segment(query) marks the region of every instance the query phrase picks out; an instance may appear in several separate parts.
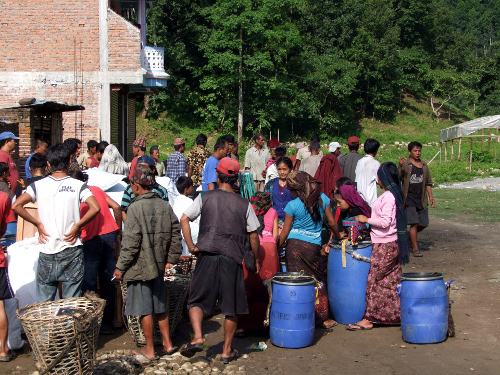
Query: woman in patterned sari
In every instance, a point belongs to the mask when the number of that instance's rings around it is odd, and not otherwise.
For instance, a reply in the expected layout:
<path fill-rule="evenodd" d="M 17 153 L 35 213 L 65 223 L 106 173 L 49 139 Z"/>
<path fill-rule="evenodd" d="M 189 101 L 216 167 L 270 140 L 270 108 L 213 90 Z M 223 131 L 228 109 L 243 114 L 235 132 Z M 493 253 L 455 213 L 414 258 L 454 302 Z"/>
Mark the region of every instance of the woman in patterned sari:
<path fill-rule="evenodd" d="M 362 320 L 354 324 L 349 325 L 348 330 L 369 330 L 373 328 L 373 324 L 400 324 L 400 301 L 396 293 L 398 282 L 398 278 L 402 273 L 401 265 L 408 263 L 409 258 L 407 232 L 407 223 L 398 169 L 395 164 L 389 162 L 381 165 L 378 171 L 378 184 L 385 191 L 375 202 L 372 208 L 372 214 L 371 218 L 361 215 L 356 216 L 356 220 L 362 223 L 369 223 L 371 227 L 371 235 L 373 247 L 370 269 L 368 277 L 366 293 L 366 310 Z"/>

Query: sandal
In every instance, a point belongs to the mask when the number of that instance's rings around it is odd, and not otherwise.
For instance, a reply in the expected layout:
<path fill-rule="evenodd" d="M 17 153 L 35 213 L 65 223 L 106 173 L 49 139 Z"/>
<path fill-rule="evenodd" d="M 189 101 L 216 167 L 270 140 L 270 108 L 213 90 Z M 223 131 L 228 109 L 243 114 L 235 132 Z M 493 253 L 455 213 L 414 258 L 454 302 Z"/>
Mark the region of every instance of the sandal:
<path fill-rule="evenodd" d="M 333 323 L 329 324 L 326 324 L 326 321 L 322 323 L 321 327 L 325 329 L 330 329 L 337 326 L 338 324 L 338 322 L 332 320 Z"/>
<path fill-rule="evenodd" d="M 181 348 L 180 354 L 184 356 L 189 358 L 194 356 L 197 352 L 199 352 L 203 351 L 203 344 L 197 343 L 195 344 L 189 343 L 187 344 Z"/>
<path fill-rule="evenodd" d="M 11 350 L 9 355 L 7 356 L 0 356 L 0 362 L 9 362 L 16 358 L 18 356 L 14 353 L 15 352 Z"/>
<path fill-rule="evenodd" d="M 226 365 L 235 360 L 238 358 L 238 353 L 232 347 L 230 352 L 235 354 L 230 357 L 226 358 L 221 357 L 221 362 L 225 365 Z"/>
<path fill-rule="evenodd" d="M 416 249 L 418 250 L 413 250 L 412 253 L 414 257 L 423 257 L 423 253 L 420 250 Z"/>
<path fill-rule="evenodd" d="M 159 356 L 162 357 L 167 355 L 171 355 L 175 353 L 179 348 L 176 346 L 172 346 L 174 347 L 170 350 L 169 351 L 161 350 L 163 351 L 159 352 Z"/>
<path fill-rule="evenodd" d="M 138 349 L 136 353 L 133 352 L 134 356 L 136 356 L 140 363 L 148 363 L 150 362 L 159 360 L 159 356 L 155 356 L 151 358 L 148 357 L 142 352 L 143 351 Z"/>
<path fill-rule="evenodd" d="M 371 330 L 373 327 L 370 328 L 364 327 L 356 323 L 352 324 L 350 324 L 346 329 L 346 330 L 353 331 L 362 331 Z"/>

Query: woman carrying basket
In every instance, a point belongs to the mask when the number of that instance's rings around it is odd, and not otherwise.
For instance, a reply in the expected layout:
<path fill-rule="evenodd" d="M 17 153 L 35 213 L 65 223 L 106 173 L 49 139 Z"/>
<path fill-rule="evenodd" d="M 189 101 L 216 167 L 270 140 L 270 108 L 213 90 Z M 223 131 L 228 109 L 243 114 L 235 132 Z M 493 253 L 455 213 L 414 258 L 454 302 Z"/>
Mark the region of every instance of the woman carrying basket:
<path fill-rule="evenodd" d="M 331 328 L 338 324 L 333 320 L 329 319 L 328 312 L 328 300 L 324 277 L 324 269 L 321 254 L 321 233 L 324 215 L 326 215 L 329 224 L 333 230 L 336 238 L 340 238 L 337 225 L 334 221 L 329 198 L 321 192 L 321 183 L 305 172 L 299 171 L 289 173 L 287 180 L 287 187 L 293 196 L 299 198 L 289 202 L 285 209 L 285 222 L 279 240 L 279 247 L 287 240 L 286 251 L 286 267 L 289 272 L 303 272 L 314 276 L 322 285 L 318 290 L 319 304 L 316 305 L 316 318 L 324 328 Z"/>
<path fill-rule="evenodd" d="M 378 170 L 378 184 L 385 191 L 375 202 L 372 208 L 372 214 L 371 218 L 361 215 L 357 216 L 356 220 L 362 223 L 369 223 L 371 227 L 371 235 L 373 247 L 370 269 L 368 276 L 366 295 L 366 310 L 362 320 L 354 324 L 349 325 L 348 330 L 369 330 L 373 328 L 373 323 L 380 324 L 397 324 L 401 323 L 400 314 L 400 300 L 396 293 L 398 282 L 398 277 L 402 274 L 401 265 L 408 263 L 409 257 L 407 231 L 407 223 L 398 169 L 394 163 L 388 162 L 381 165 Z"/>

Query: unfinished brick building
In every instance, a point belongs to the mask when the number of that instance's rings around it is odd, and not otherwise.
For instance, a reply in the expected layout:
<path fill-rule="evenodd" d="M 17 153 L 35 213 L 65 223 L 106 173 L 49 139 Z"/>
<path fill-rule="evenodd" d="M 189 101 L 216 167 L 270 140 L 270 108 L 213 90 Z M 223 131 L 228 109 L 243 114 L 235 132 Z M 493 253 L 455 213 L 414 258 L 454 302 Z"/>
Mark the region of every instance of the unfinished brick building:
<path fill-rule="evenodd" d="M 21 98 L 36 98 L 38 102 L 54 102 L 63 107 L 70 108 L 72 112 L 61 111 L 53 113 L 50 127 L 46 124 L 45 131 L 50 131 L 49 141 L 56 142 L 71 137 L 81 138 L 84 144 L 90 139 L 103 140 L 113 143 L 128 161 L 132 158 L 131 146 L 136 136 L 135 118 L 136 110 L 136 100 L 140 100 L 154 88 L 166 86 L 168 76 L 163 69 L 163 48 L 147 47 L 146 42 L 146 7 L 150 0 L 46 0 L 42 1 L 28 0 L 0 0 L 2 15 L 0 22 L 0 108 L 11 108 L 0 110 L 0 131 L 11 130 L 21 136 L 18 166 L 29 155 L 35 138 L 40 132 L 38 124 L 26 118 L 35 119 L 42 109 L 13 108 Z M 122 10 L 132 7 L 137 11 L 137 26 L 131 23 L 121 16 Z M 83 106 L 86 110 L 76 110 L 77 106 Z M 50 112 L 42 112 L 46 118 Z M 20 117 L 16 120 L 16 111 Z"/>

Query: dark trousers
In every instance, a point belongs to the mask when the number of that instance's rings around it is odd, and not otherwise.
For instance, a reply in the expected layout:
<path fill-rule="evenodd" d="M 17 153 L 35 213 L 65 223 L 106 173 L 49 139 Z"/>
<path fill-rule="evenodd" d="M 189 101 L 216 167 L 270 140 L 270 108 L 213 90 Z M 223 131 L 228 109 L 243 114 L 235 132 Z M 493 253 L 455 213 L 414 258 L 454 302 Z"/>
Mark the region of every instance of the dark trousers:
<path fill-rule="evenodd" d="M 83 243 L 84 262 L 85 267 L 82 291 L 92 291 L 97 292 L 97 276 L 99 277 L 100 295 L 106 302 L 102 324 L 102 328 L 113 328 L 112 322 L 114 313 L 115 297 L 115 288 L 114 281 L 111 281 L 116 266 L 117 258 L 116 248 L 117 242 L 117 234 L 113 232 L 97 236 Z"/>

